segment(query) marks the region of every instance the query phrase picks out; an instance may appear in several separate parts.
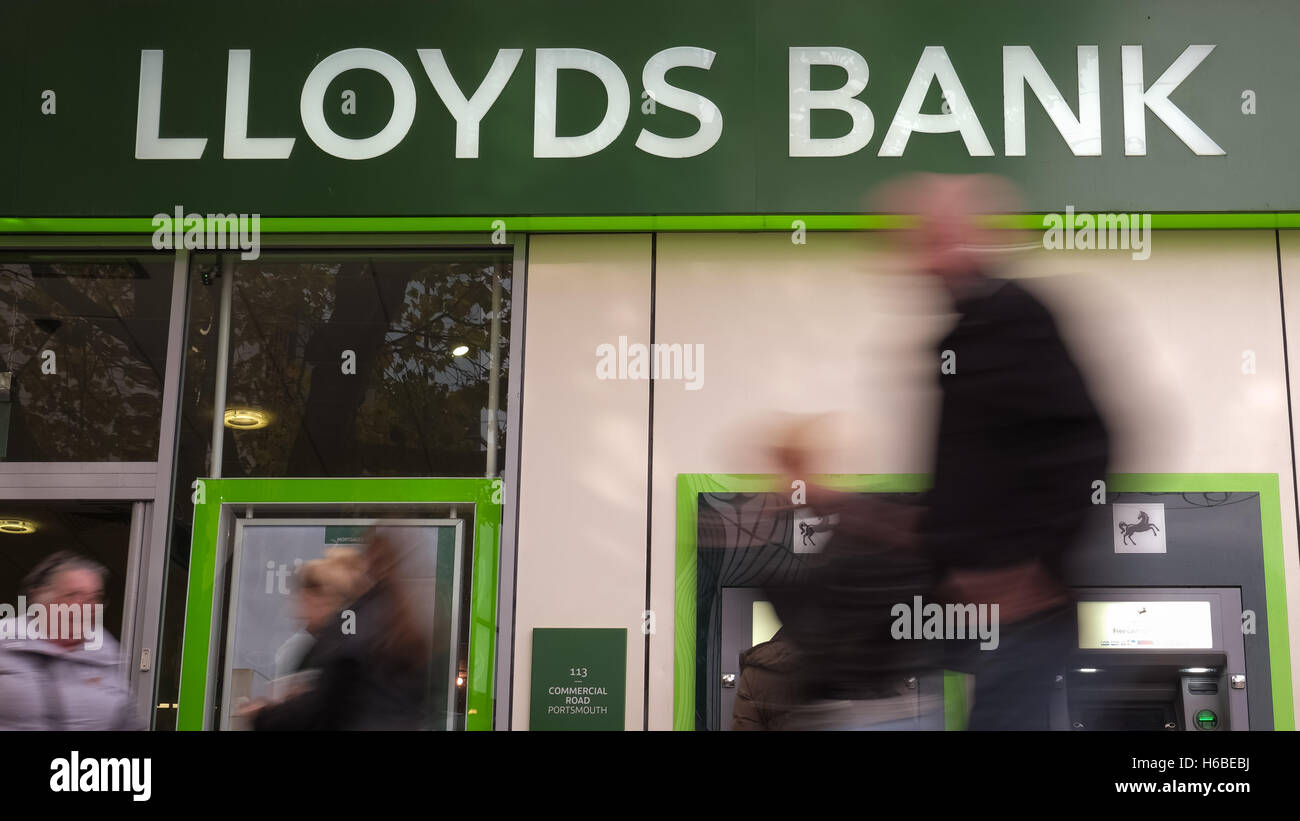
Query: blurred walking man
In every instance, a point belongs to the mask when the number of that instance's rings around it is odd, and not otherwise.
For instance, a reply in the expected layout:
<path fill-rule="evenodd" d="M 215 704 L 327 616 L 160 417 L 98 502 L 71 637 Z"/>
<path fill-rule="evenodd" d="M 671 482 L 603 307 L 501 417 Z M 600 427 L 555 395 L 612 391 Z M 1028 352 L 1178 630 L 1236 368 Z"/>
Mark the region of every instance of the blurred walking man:
<path fill-rule="evenodd" d="M 1048 729 L 1052 688 L 1078 638 L 1074 604 L 1060 572 L 1063 557 L 1075 541 L 1092 502 L 1093 481 L 1104 480 L 1108 457 L 1108 432 L 1050 312 L 1017 282 L 996 278 L 989 269 L 992 233 L 978 227 L 974 215 L 1014 210 L 1011 186 L 995 177 L 920 175 L 888 188 L 888 210 L 918 215 L 919 222 L 903 234 L 920 272 L 938 279 L 951 297 L 960 319 L 939 345 L 936 360 L 942 397 L 932 488 L 920 530 L 942 575 L 940 593 L 950 603 L 999 605 L 1001 641 L 995 650 L 972 650 L 976 690 L 970 730 Z"/>

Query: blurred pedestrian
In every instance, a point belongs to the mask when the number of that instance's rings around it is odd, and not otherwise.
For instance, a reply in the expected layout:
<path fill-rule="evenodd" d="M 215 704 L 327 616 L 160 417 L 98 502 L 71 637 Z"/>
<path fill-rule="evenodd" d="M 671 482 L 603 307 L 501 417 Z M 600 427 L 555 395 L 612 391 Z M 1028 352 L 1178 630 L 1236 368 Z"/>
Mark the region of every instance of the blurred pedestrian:
<path fill-rule="evenodd" d="M 902 234 L 918 271 L 939 281 L 951 299 L 959 319 L 938 345 L 935 363 L 942 395 L 933 473 L 922 530 L 927 545 L 943 573 L 943 597 L 954 603 L 999 605 L 1000 641 L 996 649 L 972 652 L 976 688 L 969 729 L 1048 729 L 1053 684 L 1078 640 L 1073 599 L 1061 576 L 1062 560 L 1077 540 L 1094 495 L 1094 482 L 1105 479 L 1109 450 L 1109 435 L 1084 379 L 1047 308 L 1021 284 L 995 275 L 996 234 L 982 226 L 978 216 L 1015 210 L 1015 195 L 1008 182 L 985 175 L 949 176 L 926 174 L 906 178 L 887 189 L 888 209 L 917 216 L 917 224 Z"/>
<path fill-rule="evenodd" d="M 323 558 L 309 561 L 300 566 L 291 579 L 298 615 L 303 623 L 303 628 L 290 637 L 277 651 L 275 678 L 272 682 L 273 701 L 281 701 L 300 690 L 322 663 L 320 654 L 312 652 L 317 644 L 317 638 L 324 630 L 341 627 L 343 608 L 355 598 L 364 570 L 364 559 L 359 552 L 350 548 L 329 548 Z"/>
<path fill-rule="evenodd" d="M 118 644 L 102 622 L 103 598 L 107 571 L 98 561 L 62 550 L 45 558 L 24 577 L 20 592 L 28 607 L 0 625 L 0 720 L 0 730 L 145 730 L 148 726 L 129 687 L 125 663 Z"/>
<path fill-rule="evenodd" d="M 255 730 L 313 729 L 318 730 L 392 730 L 425 728 L 429 684 L 430 634 L 419 622 L 402 577 L 404 553 L 391 529 L 377 528 L 371 534 L 365 552 L 365 571 L 355 586 L 356 598 L 315 637 L 316 641 L 303 662 L 316 671 L 308 685 L 287 699 L 276 703 L 251 705 L 245 712 L 252 716 Z"/>
<path fill-rule="evenodd" d="M 800 661 L 796 649 L 785 637 L 783 627 L 770 640 L 760 643 L 741 653 L 739 659 L 740 669 L 733 715 L 732 729 L 738 731 L 770 731 L 783 729 L 790 711 L 800 703 L 799 687 Z"/>
<path fill-rule="evenodd" d="M 797 682 L 798 704 L 783 719 L 783 729 L 822 730 L 921 730 L 941 706 L 937 692 L 922 692 L 917 683 L 937 671 L 942 648 L 930 642 L 898 640 L 893 634 L 894 606 L 931 593 L 934 581 L 932 564 L 918 543 L 916 529 L 920 507 L 863 493 L 836 492 L 812 482 L 815 434 L 810 423 L 796 422 L 777 443 L 772 452 L 787 478 L 786 488 L 798 478 L 806 489 L 807 509 L 835 525 L 819 553 L 805 555 L 804 575 L 796 582 L 768 590 L 783 626 L 781 632 L 799 656 Z"/>

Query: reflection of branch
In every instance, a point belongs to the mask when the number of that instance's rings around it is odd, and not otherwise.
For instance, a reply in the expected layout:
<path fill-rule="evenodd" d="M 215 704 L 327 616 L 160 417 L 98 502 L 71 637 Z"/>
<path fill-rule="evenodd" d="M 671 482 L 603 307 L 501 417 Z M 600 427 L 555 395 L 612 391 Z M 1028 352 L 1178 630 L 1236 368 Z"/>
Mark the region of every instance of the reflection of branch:
<path fill-rule="evenodd" d="M 372 277 L 380 307 L 385 319 L 385 325 L 391 328 L 392 321 L 383 298 L 383 293 L 379 286 L 378 277 Z M 432 469 L 432 461 L 427 442 L 423 432 L 423 426 L 417 424 L 416 429 L 421 449 L 425 459 L 425 463 Z M 408 407 L 413 408 L 409 386 L 405 384 L 405 380 L 397 380 L 401 383 L 408 402 Z M 385 334 L 375 355 L 375 361 L 379 362 L 387 340 Z"/>
<path fill-rule="evenodd" d="M 0 273 L 7 273 L 11 274 L 15 285 L 22 284 L 22 275 L 25 274 L 30 277 L 31 275 L 30 271 L 25 272 L 10 268 L 0 266 Z M 34 287 L 34 282 L 28 286 L 30 287 Z"/>
<path fill-rule="evenodd" d="M 5 366 L 7 370 L 12 370 L 12 365 L 7 361 L 13 354 L 14 340 L 16 333 L 17 319 L 17 310 L 16 305 L 18 298 L 18 293 L 17 286 L 13 290 L 13 299 L 11 303 L 9 323 L 11 329 L 10 340 L 10 345 L 11 349 L 9 355 L 6 357 Z M 19 284 L 19 272 L 13 269 L 0 267 L 0 273 L 10 273 L 16 286 Z"/>
<path fill-rule="evenodd" d="M 125 343 L 128 350 L 138 355 L 139 360 L 148 364 L 160 384 L 163 384 L 163 374 L 158 370 L 133 333 L 126 317 L 110 306 L 113 315 L 109 317 L 98 316 L 101 305 L 71 286 L 66 277 L 54 269 L 53 265 L 41 263 L 31 263 L 34 277 L 38 271 L 47 278 L 43 290 L 52 300 L 67 307 L 70 315 L 99 328 Z M 126 336 L 120 335 L 108 328 L 119 325 Z"/>
<path fill-rule="evenodd" d="M 290 391 L 283 376 L 287 373 L 287 368 L 276 361 L 274 351 L 266 334 L 257 318 L 257 314 L 249 303 L 246 293 L 240 288 L 240 300 L 244 305 L 249 320 L 261 341 L 261 352 L 270 360 L 273 370 L 281 378 L 272 380 L 279 385 L 292 407 L 296 397 L 297 407 L 302 409 L 304 419 L 299 429 L 306 437 L 308 445 L 321 466 L 326 465 L 322 455 L 305 423 L 305 411 L 307 400 L 302 394 L 300 382 L 293 386 L 294 391 Z M 229 386 L 229 377 L 226 382 Z M 224 408 L 219 411 L 224 413 Z"/>
<path fill-rule="evenodd" d="M 435 320 L 448 317 L 448 312 L 442 311 L 429 317 L 427 321 L 404 332 L 392 327 L 392 319 L 388 316 L 386 305 L 384 307 L 387 328 L 386 333 L 385 344 L 395 344 L 411 337 L 425 338 L 433 336 L 441 339 L 443 335 L 429 328 Z M 387 334 L 402 332 L 401 336 L 394 339 L 387 339 Z"/>
<path fill-rule="evenodd" d="M 1199 494 L 1204 499 L 1204 503 L 1197 502 L 1190 498 L 1188 493 L 1180 494 L 1182 499 L 1194 508 L 1209 508 L 1241 503 L 1253 500 L 1256 494 L 1246 493 L 1235 499 L 1232 492 L 1208 492 Z M 1209 497 L 1220 494 L 1224 497 L 1219 500 L 1215 500 Z M 1186 508 L 1175 508 L 1167 505 L 1167 509 L 1188 509 Z M 1152 496 L 1162 495 L 1153 493 Z"/>
<path fill-rule="evenodd" d="M 88 344 L 83 349 L 83 362 L 86 368 L 86 373 L 82 379 L 83 384 L 90 382 L 93 378 L 93 374 L 100 370 L 94 367 L 95 363 L 94 359 L 95 355 L 91 350 L 93 346 Z M 112 390 L 116 395 L 118 402 L 116 406 L 119 412 L 126 404 L 125 398 L 122 393 L 120 386 L 116 380 L 110 379 L 108 383 Z M 83 398 L 83 404 L 82 415 L 86 415 Z"/>

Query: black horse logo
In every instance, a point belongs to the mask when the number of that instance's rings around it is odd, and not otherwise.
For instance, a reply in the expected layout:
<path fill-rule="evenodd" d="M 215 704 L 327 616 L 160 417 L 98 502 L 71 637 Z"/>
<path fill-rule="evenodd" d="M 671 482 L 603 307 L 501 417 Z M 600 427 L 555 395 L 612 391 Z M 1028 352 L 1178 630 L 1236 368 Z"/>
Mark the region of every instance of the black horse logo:
<path fill-rule="evenodd" d="M 814 536 L 817 530 L 807 522 L 801 522 L 799 526 L 804 546 L 811 544 L 815 546 Z"/>
<path fill-rule="evenodd" d="M 802 538 L 802 545 L 818 547 L 815 538 L 815 534 L 829 532 L 833 530 L 835 519 L 833 516 L 827 517 L 824 516 L 811 522 L 807 521 L 803 521 L 799 522 L 799 531 Z"/>
<path fill-rule="evenodd" d="M 1149 517 L 1146 511 L 1139 511 L 1138 516 L 1138 522 L 1134 524 L 1128 524 L 1122 521 L 1118 523 L 1118 530 L 1123 533 L 1123 538 L 1122 543 L 1128 543 L 1137 544 L 1132 538 L 1134 533 L 1153 531 L 1153 536 L 1158 536 L 1159 532 L 1158 526 L 1149 521 Z"/>

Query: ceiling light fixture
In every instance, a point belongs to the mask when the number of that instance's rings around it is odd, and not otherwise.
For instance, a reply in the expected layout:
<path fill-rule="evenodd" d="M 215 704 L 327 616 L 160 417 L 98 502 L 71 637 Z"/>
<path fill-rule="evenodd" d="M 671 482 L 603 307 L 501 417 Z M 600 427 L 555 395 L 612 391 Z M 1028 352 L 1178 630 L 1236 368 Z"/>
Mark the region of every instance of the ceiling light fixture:
<path fill-rule="evenodd" d="M 271 421 L 271 414 L 266 411 L 254 408 L 239 407 L 227 409 L 224 415 L 224 426 L 237 430 L 253 430 L 267 427 Z"/>
<path fill-rule="evenodd" d="M 30 521 L 15 519 L 0 519 L 0 533 L 18 535 L 35 533 L 37 528 L 35 523 Z"/>

